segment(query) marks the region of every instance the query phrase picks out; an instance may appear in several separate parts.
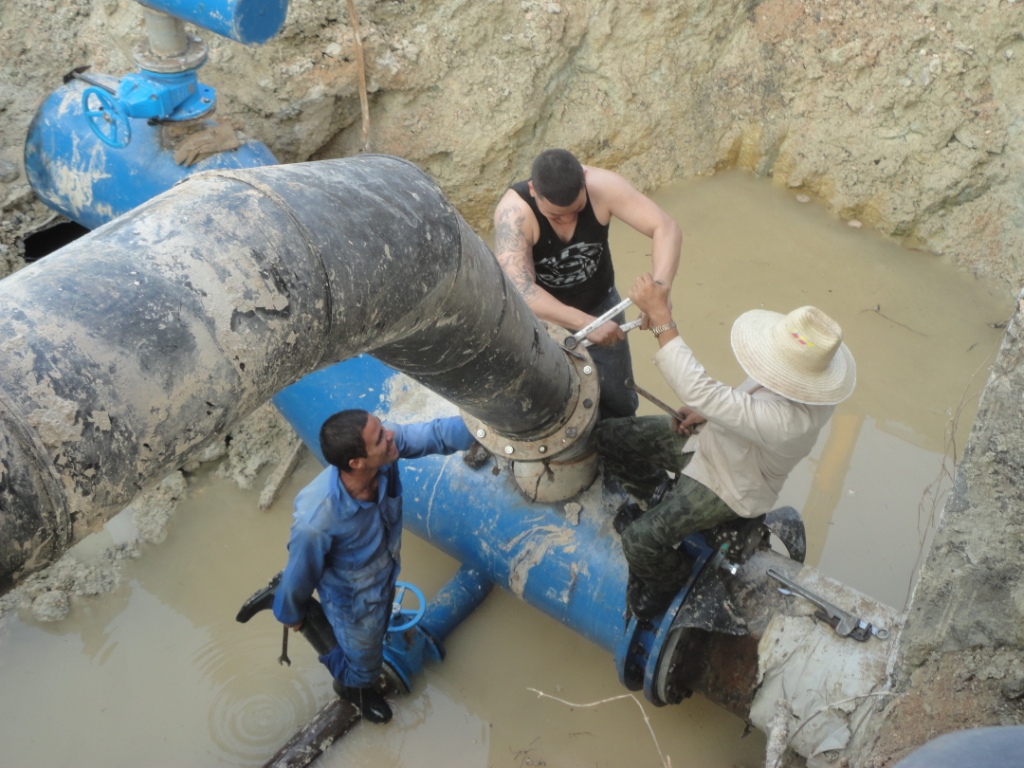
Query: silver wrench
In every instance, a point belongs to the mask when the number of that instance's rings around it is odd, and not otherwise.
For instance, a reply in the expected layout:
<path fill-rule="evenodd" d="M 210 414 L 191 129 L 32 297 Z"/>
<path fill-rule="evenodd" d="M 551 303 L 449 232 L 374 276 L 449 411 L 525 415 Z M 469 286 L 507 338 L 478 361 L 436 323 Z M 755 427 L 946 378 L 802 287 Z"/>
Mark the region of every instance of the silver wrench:
<path fill-rule="evenodd" d="M 564 346 L 569 349 L 573 349 L 592 332 L 613 318 L 620 312 L 632 304 L 632 299 L 626 298 L 601 315 L 595 320 L 574 334 L 565 339 Z"/>
<path fill-rule="evenodd" d="M 814 614 L 830 624 L 838 635 L 864 642 L 872 635 L 883 641 L 889 636 L 888 630 L 878 627 L 845 611 L 830 603 L 820 596 L 785 576 L 772 567 L 766 570 L 768 576 L 785 586 L 778 590 L 783 594 L 794 594 L 807 600 L 819 608 Z"/>
<path fill-rule="evenodd" d="M 625 333 L 627 333 L 631 330 L 638 327 L 642 324 L 643 319 L 642 317 L 631 321 L 629 321 L 620 325 L 620 329 Z M 582 346 L 587 347 L 592 346 L 594 343 L 586 339 L 582 341 Z"/>

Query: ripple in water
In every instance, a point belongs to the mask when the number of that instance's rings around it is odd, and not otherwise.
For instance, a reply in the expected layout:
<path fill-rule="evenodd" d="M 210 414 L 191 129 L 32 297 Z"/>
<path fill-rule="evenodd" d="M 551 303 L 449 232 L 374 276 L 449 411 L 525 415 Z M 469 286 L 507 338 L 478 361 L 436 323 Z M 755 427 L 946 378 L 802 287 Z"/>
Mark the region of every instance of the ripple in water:
<path fill-rule="evenodd" d="M 245 639 L 228 647 L 217 641 L 208 642 L 196 655 L 196 662 L 204 677 L 214 690 L 208 720 L 211 737 L 218 750 L 216 756 L 233 765 L 263 764 L 275 754 L 322 705 L 323 686 L 309 683 L 309 670 L 300 665 L 285 667 L 275 663 L 275 650 L 266 644 L 266 636 L 261 634 L 250 641 Z M 267 663 L 253 666 L 245 661 L 254 658 L 267 658 Z M 245 647 L 248 643 L 259 648 Z"/>

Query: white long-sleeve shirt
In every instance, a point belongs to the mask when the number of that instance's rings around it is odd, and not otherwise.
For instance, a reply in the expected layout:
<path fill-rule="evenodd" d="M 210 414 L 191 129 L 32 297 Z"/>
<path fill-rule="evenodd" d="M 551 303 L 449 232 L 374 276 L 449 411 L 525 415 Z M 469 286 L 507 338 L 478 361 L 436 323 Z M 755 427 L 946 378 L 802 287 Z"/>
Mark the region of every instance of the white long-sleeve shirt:
<path fill-rule="evenodd" d="M 681 402 L 707 419 L 707 423 L 687 441 L 683 450 L 694 454 L 683 473 L 711 489 L 739 515 L 750 519 L 773 509 L 784 482 L 795 466 L 811 452 L 820 431 L 834 411 L 834 405 L 809 405 L 797 403 L 763 387 L 749 377 L 740 387 L 730 387 L 710 377 L 682 339 L 677 337 L 660 349 L 653 360 Z"/>

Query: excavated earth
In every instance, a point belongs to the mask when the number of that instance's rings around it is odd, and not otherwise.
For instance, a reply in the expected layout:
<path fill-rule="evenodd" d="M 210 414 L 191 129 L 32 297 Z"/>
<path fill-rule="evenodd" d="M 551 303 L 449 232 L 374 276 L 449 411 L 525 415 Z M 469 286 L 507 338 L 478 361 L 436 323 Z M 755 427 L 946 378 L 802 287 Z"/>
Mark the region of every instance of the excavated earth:
<path fill-rule="evenodd" d="M 292 0 L 283 32 L 264 46 L 245 46 L 199 31 L 211 50 L 200 79 L 218 89 L 218 118 L 268 145 L 282 163 L 339 157 L 366 151 L 402 155 L 432 175 L 471 225 L 483 229 L 504 186 L 526 174 L 531 157 L 545 146 L 566 146 L 589 163 L 617 169 L 642 189 L 737 166 L 820 197 L 834 212 L 973 272 L 1002 280 L 1010 297 L 1024 284 L 1024 183 L 1021 116 L 1024 112 L 1024 1 L 990 0 L 943 4 L 918 0 L 731 0 L 727 2 L 634 0 L 476 0 L 356 0 L 359 43 L 345 1 Z M 886 766 L 933 735 L 967 725 L 1021 722 L 1024 585 L 1019 576 L 1022 544 L 1019 479 L 1024 468 L 1020 308 L 1003 345 L 935 542 L 915 592 L 895 674 L 897 692 L 878 715 L 877 741 L 862 750 L 862 765 Z M 25 179 L 21 150 L 35 109 L 74 66 L 119 76 L 135 69 L 131 47 L 144 36 L 140 6 L 129 0 L 36 0 L 0 5 L 0 44 L 5 52 L 0 81 L 0 277 L 23 266 L 26 238 L 62 220 L 36 200 Z M 267 409 L 210 448 L 209 459 L 228 451 L 225 471 L 244 483 L 288 451 L 289 429 Z M 68 594 L 101 591 L 117 581 L 116 563 L 77 584 L 72 571 L 58 565 L 0 605 L 36 605 L 38 615 L 60 616 Z M 142 506 L 156 511 L 153 538 L 187 484 L 180 474 L 153 488 Z M 358 63 L 364 59 L 369 122 L 362 122 Z"/>

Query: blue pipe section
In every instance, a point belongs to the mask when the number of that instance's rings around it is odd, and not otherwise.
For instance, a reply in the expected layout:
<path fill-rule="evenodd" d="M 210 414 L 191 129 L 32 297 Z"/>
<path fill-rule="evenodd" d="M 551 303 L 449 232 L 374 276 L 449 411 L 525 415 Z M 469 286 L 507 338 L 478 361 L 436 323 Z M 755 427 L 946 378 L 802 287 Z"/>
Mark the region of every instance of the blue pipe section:
<path fill-rule="evenodd" d="M 445 656 L 443 641 L 458 625 L 470 615 L 489 593 L 493 586 L 483 573 L 472 567 L 462 566 L 430 603 L 417 626 L 403 632 L 389 631 L 386 636 L 383 654 L 386 665 L 396 674 L 406 691 L 411 690 L 413 678 L 420 672 L 427 661 L 440 662 Z"/>
<path fill-rule="evenodd" d="M 442 644 L 452 631 L 473 612 L 490 592 L 493 585 L 480 570 L 467 566 L 462 566 L 432 600 L 418 627 L 429 636 L 439 650 L 441 659 L 444 655 Z"/>
<path fill-rule="evenodd" d="M 497 478 L 489 471 L 472 472 L 458 457 L 427 457 L 403 464 L 403 484 L 405 488 L 404 526 L 462 563 L 484 571 L 490 579 L 609 651 L 614 653 L 626 623 L 624 599 L 627 569 L 621 547 L 611 528 L 611 514 L 582 516 L 578 526 L 569 526 L 560 508 L 526 501 L 509 472 Z M 311 374 L 276 395 L 272 401 L 318 457 L 318 431 L 324 420 L 340 409 L 356 407 L 388 415 L 387 381 L 395 372 L 373 358 L 362 356 Z"/>
<path fill-rule="evenodd" d="M 165 125 L 121 114 L 130 134 L 130 141 L 120 148 L 102 140 L 93 130 L 83 104 L 83 93 L 89 86 L 78 80 L 72 80 L 51 94 L 39 108 L 30 126 L 25 148 L 24 161 L 28 180 L 37 196 L 51 209 L 89 229 L 94 229 L 156 196 L 187 177 L 203 171 L 240 169 L 277 164 L 277 160 L 268 148 L 261 143 L 247 139 L 236 149 L 217 153 L 190 166 L 178 165 L 162 136 Z M 97 75 L 93 78 L 116 89 L 118 80 L 110 76 Z M 203 124 L 212 128 L 217 123 L 208 119 Z"/>
<path fill-rule="evenodd" d="M 696 562 L 692 576 L 663 617 L 653 625 L 639 623 L 626 611 L 625 594 L 628 570 L 619 539 L 612 526 L 613 513 L 627 497 L 604 488 L 591 490 L 578 522 L 570 521 L 560 507 L 527 501 L 509 471 L 497 477 L 489 470 L 472 471 L 458 456 L 431 456 L 402 464 L 405 527 L 478 573 L 600 646 L 613 656 L 622 683 L 631 690 L 642 690 L 655 705 L 668 704 L 657 696 L 656 682 L 673 622 L 711 553 L 699 536 L 684 542 Z M 312 451 L 323 461 L 318 445 L 319 427 L 328 416 L 344 408 L 361 408 L 378 413 L 386 421 L 392 404 L 387 395 L 394 371 L 372 357 L 360 356 L 313 373 L 277 394 L 272 401 Z M 476 604 L 454 608 L 451 618 L 438 614 L 424 618 L 427 627 L 446 635 Z"/>
<path fill-rule="evenodd" d="M 191 23 L 222 36 L 244 44 L 262 44 L 278 33 L 282 27 L 287 13 L 288 0 L 146 0 L 143 5 Z"/>

